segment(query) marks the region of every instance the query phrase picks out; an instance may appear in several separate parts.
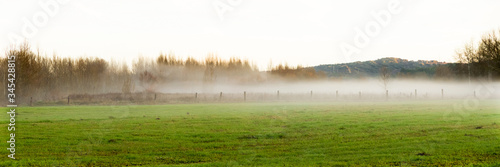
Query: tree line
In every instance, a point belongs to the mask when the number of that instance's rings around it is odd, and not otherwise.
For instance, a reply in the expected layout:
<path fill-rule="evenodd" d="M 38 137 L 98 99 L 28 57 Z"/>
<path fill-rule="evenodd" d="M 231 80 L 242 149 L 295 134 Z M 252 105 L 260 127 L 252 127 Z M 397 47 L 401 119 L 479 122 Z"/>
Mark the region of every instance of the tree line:
<path fill-rule="evenodd" d="M 468 79 L 475 78 L 486 78 L 490 80 L 495 80 L 499 78 L 500 74 L 500 29 L 499 29 L 486 34 L 477 42 L 472 41 L 468 43 L 462 48 L 456 51 L 456 58 L 459 63 L 455 67 L 459 73 L 463 76 L 467 76 Z"/>
<path fill-rule="evenodd" d="M 281 79 L 318 79 L 315 71 L 300 66 L 293 68 L 286 65 L 280 65 L 267 72 L 260 72 L 256 65 L 242 59 L 234 57 L 227 60 L 222 59 L 211 53 L 203 60 L 197 60 L 191 56 L 185 59 L 178 58 L 172 53 L 166 54 L 162 53 L 155 59 L 140 57 L 130 66 L 125 63 L 110 62 L 100 58 L 86 57 L 75 58 L 40 55 L 38 50 L 33 51 L 28 42 L 7 50 L 5 57 L 0 58 L 0 78 L 3 78 L 1 82 L 4 86 L 0 88 L 0 92 L 7 94 L 7 55 L 16 55 L 16 100 L 26 102 L 31 98 L 47 100 L 57 100 L 72 94 L 84 94 L 121 93 L 128 94 L 136 92 L 157 92 L 159 88 L 174 82 L 199 83 L 209 86 L 218 82 L 228 82 L 240 84 L 268 82 Z M 7 96 L 2 96 L 3 100 Z"/>

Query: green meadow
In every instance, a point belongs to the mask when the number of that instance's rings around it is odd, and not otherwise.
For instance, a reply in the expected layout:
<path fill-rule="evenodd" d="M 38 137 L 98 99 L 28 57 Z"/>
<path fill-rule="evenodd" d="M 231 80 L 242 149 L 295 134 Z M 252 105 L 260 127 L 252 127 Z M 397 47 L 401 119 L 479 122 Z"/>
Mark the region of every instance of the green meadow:
<path fill-rule="evenodd" d="M 18 107 L 16 119 L 16 161 L 8 158 L 7 142 L 10 133 L 7 129 L 9 116 L 6 108 L 2 108 L 0 137 L 3 142 L 0 161 L 0 166 L 174 166 L 500 166 L 500 112 L 497 100 L 476 101 L 473 103 L 460 100 L 444 100 L 440 101 L 371 102 L 336 102 L 224 103 L 201 104 L 145 105 L 115 106 L 61 106 L 39 107 Z"/>

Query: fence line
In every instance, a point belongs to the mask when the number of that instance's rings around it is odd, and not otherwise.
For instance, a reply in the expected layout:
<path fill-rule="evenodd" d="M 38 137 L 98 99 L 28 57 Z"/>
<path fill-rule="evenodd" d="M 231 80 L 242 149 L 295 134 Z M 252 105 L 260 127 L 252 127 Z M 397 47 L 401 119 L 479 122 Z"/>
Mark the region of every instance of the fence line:
<path fill-rule="evenodd" d="M 446 99 L 452 99 L 455 97 L 448 95 L 445 96 L 445 89 L 438 90 L 429 96 L 429 92 L 424 92 L 419 96 L 417 88 L 407 93 L 399 91 L 391 92 L 389 89 L 384 92 L 374 93 L 359 91 L 342 91 L 336 90 L 333 92 L 313 92 L 313 90 L 301 93 L 293 92 L 283 92 L 277 89 L 275 93 L 269 92 L 253 92 L 243 91 L 239 93 L 226 92 L 210 93 L 203 93 L 199 92 L 189 93 L 131 93 L 127 94 L 119 93 L 95 94 L 73 94 L 68 96 L 62 97 L 58 100 L 55 97 L 50 100 L 38 100 L 32 97 L 27 98 L 28 101 L 24 102 L 25 105 L 33 106 L 46 104 L 65 105 L 96 104 L 146 104 L 191 103 L 221 103 L 244 102 L 259 102 L 314 101 L 331 101 L 354 100 L 363 100 L 367 101 L 371 100 L 375 101 L 404 100 Z M 476 96 L 476 91 L 471 91 L 470 96 Z M 457 98 L 463 98 L 462 96 Z"/>

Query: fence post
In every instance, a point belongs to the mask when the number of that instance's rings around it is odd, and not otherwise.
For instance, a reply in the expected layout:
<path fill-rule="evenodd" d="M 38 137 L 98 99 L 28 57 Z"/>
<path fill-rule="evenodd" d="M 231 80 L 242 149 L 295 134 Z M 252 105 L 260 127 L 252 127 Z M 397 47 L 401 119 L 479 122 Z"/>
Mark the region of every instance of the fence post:
<path fill-rule="evenodd" d="M 221 101 L 222 97 L 222 92 L 220 92 L 219 101 Z"/>
<path fill-rule="evenodd" d="M 244 100 L 246 103 L 246 91 L 244 91 Z"/>
<path fill-rule="evenodd" d="M 30 106 L 34 106 L 32 104 L 32 97 L 30 97 Z"/>
<path fill-rule="evenodd" d="M 68 94 L 67 101 L 68 106 L 70 103 L 70 96 Z"/>
<path fill-rule="evenodd" d="M 336 99 L 338 99 L 338 90 L 336 90 Z"/>
<path fill-rule="evenodd" d="M 195 102 L 197 102 L 198 93 L 196 91 L 195 94 Z"/>
<path fill-rule="evenodd" d="M 280 94 L 278 89 L 277 94 L 277 98 L 279 101 L 280 97 Z"/>
<path fill-rule="evenodd" d="M 474 89 L 474 98 L 476 98 L 476 91 Z"/>
<path fill-rule="evenodd" d="M 444 91 L 445 90 L 441 89 L 442 99 L 444 99 Z"/>
<path fill-rule="evenodd" d="M 313 96 L 313 91 L 311 89 L 310 94 L 311 99 Z"/>
<path fill-rule="evenodd" d="M 417 89 L 415 89 L 415 99 L 417 99 Z"/>
<path fill-rule="evenodd" d="M 155 92 L 154 97 L 154 101 L 156 101 L 157 95 Z"/>

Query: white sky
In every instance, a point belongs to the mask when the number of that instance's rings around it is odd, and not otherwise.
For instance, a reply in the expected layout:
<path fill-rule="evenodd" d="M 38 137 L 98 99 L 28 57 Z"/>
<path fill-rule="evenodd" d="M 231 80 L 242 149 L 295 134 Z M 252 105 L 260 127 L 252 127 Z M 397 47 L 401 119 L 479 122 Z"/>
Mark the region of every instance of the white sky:
<path fill-rule="evenodd" d="M 46 24 L 34 25 L 37 31 L 26 38 L 34 48 L 38 47 L 45 53 L 51 55 L 55 53 L 60 56 L 90 56 L 129 62 L 141 55 L 147 57 L 156 57 L 161 52 L 172 52 L 183 58 L 190 56 L 200 59 L 204 58 L 210 52 L 216 52 L 222 59 L 234 56 L 247 59 L 257 64 L 264 71 L 271 59 L 274 63 L 287 62 L 291 65 L 301 64 L 307 66 L 338 63 L 361 60 L 372 60 L 384 57 L 398 57 L 413 60 L 435 60 L 451 62 L 456 50 L 472 39 L 479 39 L 483 33 L 500 28 L 500 1 L 496 0 L 400 0 L 401 12 L 392 15 L 388 25 L 380 29 L 380 34 L 369 37 L 370 41 L 358 54 L 347 56 L 341 51 L 341 43 L 346 43 L 354 46 L 355 28 L 365 29 L 366 25 L 376 21 L 370 13 L 388 9 L 389 0 L 346 0 L 342 1 L 324 0 L 228 0 L 191 0 L 149 1 L 115 0 L 111 1 L 91 0 L 78 1 L 72 0 L 55 8 L 50 5 L 50 10 L 58 9 L 51 17 L 39 3 L 56 2 L 55 0 L 28 0 L 22 1 L 0 0 L 0 51 L 4 52 L 11 43 L 9 34 L 16 34 L 22 37 L 27 24 L 35 23 L 33 17 L 47 15 L 48 18 L 38 17 L 39 21 L 47 21 Z M 233 1 L 242 1 L 223 14 L 224 21 L 220 19 L 213 4 L 217 2 L 228 5 Z"/>

